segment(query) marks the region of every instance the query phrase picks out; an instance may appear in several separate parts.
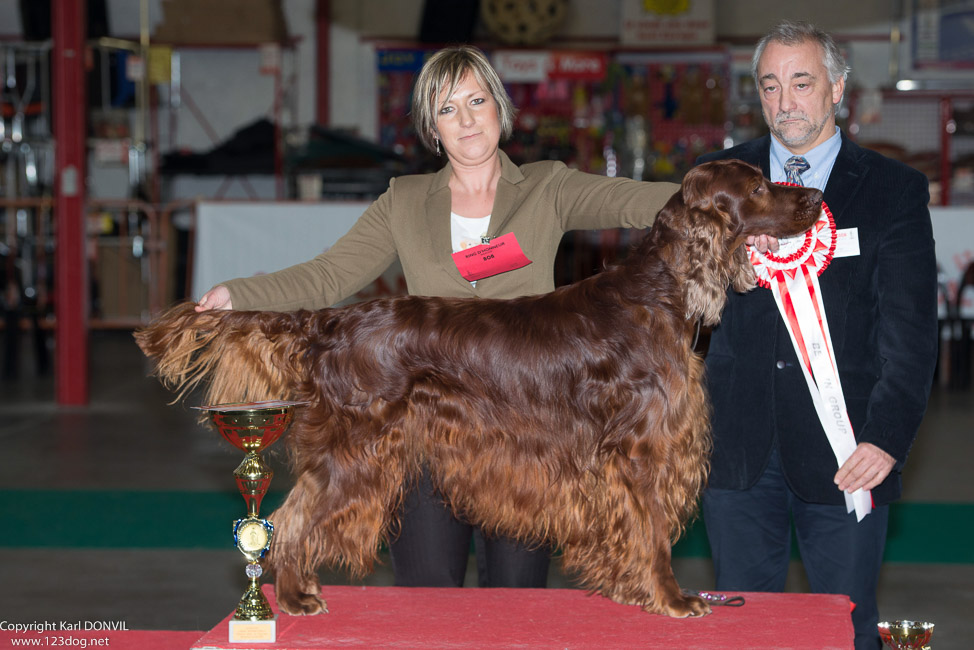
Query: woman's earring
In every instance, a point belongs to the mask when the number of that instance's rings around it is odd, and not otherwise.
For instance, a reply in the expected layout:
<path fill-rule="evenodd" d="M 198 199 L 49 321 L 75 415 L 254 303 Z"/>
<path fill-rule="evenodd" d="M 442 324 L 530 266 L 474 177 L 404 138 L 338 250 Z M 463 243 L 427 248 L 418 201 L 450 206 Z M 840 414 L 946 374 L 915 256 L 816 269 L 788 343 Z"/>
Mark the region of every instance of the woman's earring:
<path fill-rule="evenodd" d="M 436 146 L 436 155 L 439 156 L 441 155 L 440 144 L 439 138 L 435 138 Z"/>

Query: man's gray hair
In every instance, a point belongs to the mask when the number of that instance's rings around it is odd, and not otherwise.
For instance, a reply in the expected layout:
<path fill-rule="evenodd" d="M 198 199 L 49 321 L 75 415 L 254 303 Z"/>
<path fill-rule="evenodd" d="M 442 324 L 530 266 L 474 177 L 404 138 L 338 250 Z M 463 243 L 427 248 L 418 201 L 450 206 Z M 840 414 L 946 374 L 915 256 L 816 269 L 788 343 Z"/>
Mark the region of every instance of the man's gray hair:
<path fill-rule="evenodd" d="M 784 20 L 771 29 L 757 44 L 752 58 L 751 71 L 756 84 L 760 88 L 757 69 L 761 57 L 767 45 L 772 42 L 788 46 L 796 46 L 806 42 L 811 41 L 819 43 L 823 50 L 823 63 L 828 72 L 830 83 L 836 83 L 839 79 L 846 80 L 850 69 L 831 35 L 808 22 Z"/>

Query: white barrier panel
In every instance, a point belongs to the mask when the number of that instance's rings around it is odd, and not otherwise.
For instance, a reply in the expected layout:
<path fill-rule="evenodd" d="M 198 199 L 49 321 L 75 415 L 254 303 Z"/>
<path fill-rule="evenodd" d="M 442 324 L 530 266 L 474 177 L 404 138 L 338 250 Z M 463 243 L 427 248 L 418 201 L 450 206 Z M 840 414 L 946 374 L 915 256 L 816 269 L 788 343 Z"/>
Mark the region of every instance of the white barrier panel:
<path fill-rule="evenodd" d="M 192 299 L 196 300 L 212 286 L 228 279 L 272 272 L 312 258 L 327 249 L 351 227 L 368 206 L 369 202 L 200 202 L 197 207 Z M 931 207 L 931 213 L 938 262 L 952 299 L 956 294 L 961 276 L 968 264 L 974 262 L 974 207 Z M 359 299 L 406 293 L 400 267 L 397 262 L 374 283 L 358 294 Z M 974 290 L 968 289 L 962 298 L 961 313 L 965 318 L 974 318 Z M 946 312 L 942 303 L 941 314 Z"/>
<path fill-rule="evenodd" d="M 936 250 L 937 261 L 951 299 L 956 301 L 961 277 L 968 265 L 974 263 L 974 207 L 970 206 L 962 207 L 930 207 Z M 965 318 L 974 318 L 974 290 L 968 288 L 961 297 L 960 310 L 961 316 Z M 947 313 L 941 297 L 938 307 L 941 317 Z"/>
<path fill-rule="evenodd" d="M 211 287 L 229 279 L 269 273 L 312 258 L 325 251 L 346 233 L 368 206 L 369 202 L 221 202 L 199 202 L 196 213 L 196 234 L 191 299 L 196 300 Z M 359 298 L 402 293 L 401 272 L 397 263 L 375 283 L 360 292 Z M 391 272 L 398 277 L 386 277 Z"/>

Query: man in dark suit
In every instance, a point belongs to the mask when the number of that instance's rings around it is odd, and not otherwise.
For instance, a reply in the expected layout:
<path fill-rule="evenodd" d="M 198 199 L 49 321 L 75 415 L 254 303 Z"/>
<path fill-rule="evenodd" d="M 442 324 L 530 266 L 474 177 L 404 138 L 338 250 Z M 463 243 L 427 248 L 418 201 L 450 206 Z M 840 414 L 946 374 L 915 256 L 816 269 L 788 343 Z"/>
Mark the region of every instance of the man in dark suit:
<path fill-rule="evenodd" d="M 714 447 L 710 480 L 704 498 L 704 517 L 713 553 L 718 590 L 736 591 L 783 591 L 789 564 L 791 518 L 812 591 L 847 594 L 856 605 L 853 615 L 857 648 L 879 648 L 876 588 L 885 544 L 889 503 L 901 495 L 901 472 L 926 407 L 937 354 L 936 265 L 926 178 L 913 169 L 855 145 L 835 125 L 835 112 L 843 96 L 848 69 L 832 38 L 808 23 L 782 22 L 759 42 L 751 65 L 771 135 L 701 158 L 701 162 L 733 157 L 760 166 L 771 181 L 790 181 L 822 189 L 839 237 L 835 255 L 819 280 L 843 398 L 854 436 L 845 455 L 833 449 L 813 399 L 825 392 L 818 377 L 810 381 L 771 291 L 763 288 L 731 295 L 719 326 L 713 332 L 707 358 L 708 380 L 712 399 Z M 848 511 L 846 495 L 863 489 L 869 515 Z"/>

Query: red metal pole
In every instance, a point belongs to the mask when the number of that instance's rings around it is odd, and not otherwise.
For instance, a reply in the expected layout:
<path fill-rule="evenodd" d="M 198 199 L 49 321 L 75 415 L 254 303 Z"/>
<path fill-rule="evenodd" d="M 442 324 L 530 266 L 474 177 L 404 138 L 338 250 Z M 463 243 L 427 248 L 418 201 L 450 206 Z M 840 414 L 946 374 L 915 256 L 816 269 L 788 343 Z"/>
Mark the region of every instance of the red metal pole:
<path fill-rule="evenodd" d="M 330 0 L 317 0 L 316 7 L 316 123 L 327 127 L 329 123 L 330 82 L 329 67 L 330 30 L 331 16 Z"/>
<path fill-rule="evenodd" d="M 55 193 L 56 244 L 55 253 L 55 357 L 56 398 L 59 405 L 86 405 L 88 401 L 88 275 L 85 254 L 85 139 L 86 127 L 85 66 L 86 0 L 56 0 L 52 2 L 53 70 L 53 125 L 55 141 L 56 188 Z"/>

